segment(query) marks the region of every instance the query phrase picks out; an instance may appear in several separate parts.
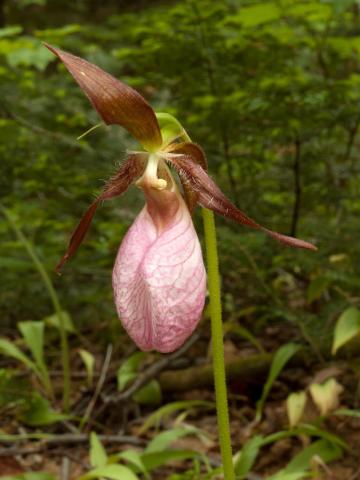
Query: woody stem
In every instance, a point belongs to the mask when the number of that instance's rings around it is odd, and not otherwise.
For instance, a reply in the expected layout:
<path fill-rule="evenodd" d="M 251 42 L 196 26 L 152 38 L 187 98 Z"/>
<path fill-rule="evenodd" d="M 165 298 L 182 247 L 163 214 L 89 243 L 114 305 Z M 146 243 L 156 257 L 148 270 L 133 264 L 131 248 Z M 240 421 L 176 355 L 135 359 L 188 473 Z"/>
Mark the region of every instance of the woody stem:
<path fill-rule="evenodd" d="M 225 480 L 235 480 L 232 456 L 231 439 L 230 432 L 228 406 L 224 354 L 222 314 L 220 288 L 220 283 L 215 222 L 213 212 L 203 207 L 202 212 L 205 236 L 207 263 L 208 284 L 210 300 L 210 308 L 212 340 L 213 366 L 218 426 L 224 477 Z"/>

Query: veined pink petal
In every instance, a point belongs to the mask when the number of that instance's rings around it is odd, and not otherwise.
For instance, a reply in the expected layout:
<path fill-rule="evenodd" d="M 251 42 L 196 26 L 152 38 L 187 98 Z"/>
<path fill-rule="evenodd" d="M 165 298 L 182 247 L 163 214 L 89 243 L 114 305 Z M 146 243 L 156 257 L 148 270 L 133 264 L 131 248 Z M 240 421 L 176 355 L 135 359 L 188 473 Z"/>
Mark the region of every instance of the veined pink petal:
<path fill-rule="evenodd" d="M 206 275 L 200 245 L 188 209 L 179 194 L 175 192 L 163 191 L 151 196 L 159 196 L 161 205 L 159 205 L 147 196 L 148 203 L 143 209 L 127 233 L 119 249 L 113 272 L 113 284 L 116 308 L 123 325 L 130 336 L 140 349 L 145 351 L 154 350 L 165 353 L 172 352 L 181 346 L 194 330 L 199 322 L 204 305 L 206 288 Z"/>

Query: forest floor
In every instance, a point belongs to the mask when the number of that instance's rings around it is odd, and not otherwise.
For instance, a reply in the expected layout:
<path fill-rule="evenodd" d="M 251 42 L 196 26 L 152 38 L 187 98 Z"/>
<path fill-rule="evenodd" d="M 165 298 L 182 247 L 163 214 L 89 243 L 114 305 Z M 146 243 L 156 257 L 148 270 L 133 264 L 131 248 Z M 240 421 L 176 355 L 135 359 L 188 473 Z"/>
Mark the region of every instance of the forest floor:
<path fill-rule="evenodd" d="M 19 441 L 15 443 L 1 443 L 0 448 L 0 475 L 16 475 L 24 472 L 39 471 L 52 473 L 61 480 L 74 480 L 89 470 L 89 444 L 85 435 L 94 430 L 102 436 L 107 453 L 115 453 L 128 448 L 141 449 L 158 433 L 152 428 L 141 434 L 141 428 L 149 414 L 155 410 L 154 406 L 140 406 L 130 402 L 122 406 L 114 404 L 104 405 L 100 394 L 91 413 L 90 420 L 81 432 L 76 428 L 76 422 L 70 421 L 59 422 L 52 426 L 34 429 L 22 425 L 5 411 L 0 411 L 0 420 L 3 432 L 17 435 L 37 431 L 69 436 L 67 441 L 46 443 L 42 441 Z M 261 421 L 255 421 L 256 403 L 260 396 L 267 372 L 246 380 L 233 377 L 229 382 L 229 401 L 233 450 L 238 452 L 245 442 L 256 435 L 266 436 L 288 429 L 288 422 L 285 400 L 290 393 L 306 389 L 313 380 L 322 381 L 335 376 L 344 389 L 340 398 L 340 408 L 358 408 L 356 394 L 358 379 L 344 362 L 323 362 L 311 360 L 305 364 L 289 363 L 275 382 L 265 405 Z M 360 418 L 330 415 L 321 424 L 321 428 L 339 437 L 346 443 L 348 448 L 339 459 L 326 465 L 319 459 L 314 458 L 315 478 L 334 480 L 360 480 Z M 171 448 L 189 449 L 204 453 L 212 466 L 220 465 L 215 408 L 203 408 L 190 411 L 181 421 L 196 427 L 204 432 L 204 436 L 186 436 L 175 441 Z M 265 479 L 286 466 L 288 462 L 310 442 L 309 437 L 300 435 L 281 439 L 263 447 L 248 477 L 249 480 Z M 198 400 L 215 401 L 212 386 L 199 388 L 195 385 L 183 392 L 165 392 L 161 404 L 183 400 Z M 74 365 L 73 376 L 73 403 L 75 410 L 84 409 L 94 398 L 94 390 L 86 387 L 80 371 Z M 254 348 L 228 340 L 225 345 L 227 359 L 238 357 L 247 358 L 254 354 Z M 169 464 L 157 470 L 153 477 L 159 480 L 169 478 L 171 474 L 184 472 L 192 464 L 182 461 Z M 116 361 L 113 360 L 107 373 L 102 389 L 107 395 L 116 393 Z M 273 327 L 265 330 L 263 344 L 266 350 L 278 340 L 283 341 L 285 332 Z M 319 424 L 315 405 L 309 400 L 302 422 Z M 199 342 L 192 346 L 186 357 L 197 358 L 204 354 L 204 343 Z M 179 417 L 172 416 L 162 421 L 161 429 L 169 429 L 179 425 Z M 114 435 L 126 436 L 129 440 L 121 443 L 112 441 Z M 197 478 L 184 475 L 184 479 Z M 61 379 L 59 375 L 59 388 L 61 388 Z M 290 330 L 286 335 L 291 336 Z"/>

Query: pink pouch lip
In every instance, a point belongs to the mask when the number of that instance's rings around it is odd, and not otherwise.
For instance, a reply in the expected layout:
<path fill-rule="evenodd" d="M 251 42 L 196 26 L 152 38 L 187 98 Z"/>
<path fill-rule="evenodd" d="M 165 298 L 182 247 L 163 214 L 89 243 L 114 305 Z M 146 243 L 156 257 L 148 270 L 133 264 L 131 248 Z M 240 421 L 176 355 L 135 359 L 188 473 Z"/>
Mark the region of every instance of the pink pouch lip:
<path fill-rule="evenodd" d="M 178 192 L 164 192 L 157 198 L 166 198 L 166 202 L 154 203 L 147 197 L 148 202 L 136 219 L 124 238 L 116 259 L 113 272 L 113 285 L 116 308 L 122 323 L 129 335 L 142 351 L 156 350 L 163 353 L 169 353 L 180 347 L 192 333 L 200 320 L 205 301 L 206 285 L 206 274 L 200 244 L 187 207 Z"/>

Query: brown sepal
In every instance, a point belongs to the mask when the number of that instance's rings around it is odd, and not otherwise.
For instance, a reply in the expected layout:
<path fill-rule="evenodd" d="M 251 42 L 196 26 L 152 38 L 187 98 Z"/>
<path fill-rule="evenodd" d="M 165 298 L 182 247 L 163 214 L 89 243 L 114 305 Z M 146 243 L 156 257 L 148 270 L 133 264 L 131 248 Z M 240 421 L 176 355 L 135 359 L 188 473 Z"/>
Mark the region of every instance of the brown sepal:
<path fill-rule="evenodd" d="M 171 153 L 164 157 L 175 167 L 179 174 L 198 195 L 198 203 L 202 206 L 239 223 L 255 229 L 260 229 L 276 240 L 291 247 L 318 250 L 313 244 L 299 239 L 284 235 L 266 228 L 253 220 L 240 210 L 224 195 L 216 184 L 199 163 L 195 162 L 192 157 L 185 155 L 175 155 Z"/>
<path fill-rule="evenodd" d="M 87 96 L 106 124 L 117 124 L 123 126 L 132 135 L 148 150 L 152 151 L 158 149 L 162 144 L 162 138 L 158 122 L 154 111 L 144 98 L 136 91 L 93 64 L 79 57 L 63 51 L 45 43 L 45 46 L 59 58 L 64 64 Z"/>
<path fill-rule="evenodd" d="M 69 243 L 67 250 L 56 267 L 56 271 L 59 275 L 61 269 L 65 262 L 73 256 L 81 244 L 89 228 L 95 213 L 101 201 L 110 199 L 120 195 L 125 192 L 131 183 L 143 173 L 144 167 L 144 159 L 146 158 L 146 154 L 131 154 L 121 166 L 114 176 L 107 181 L 102 192 L 90 206 L 82 217 L 71 237 Z"/>

